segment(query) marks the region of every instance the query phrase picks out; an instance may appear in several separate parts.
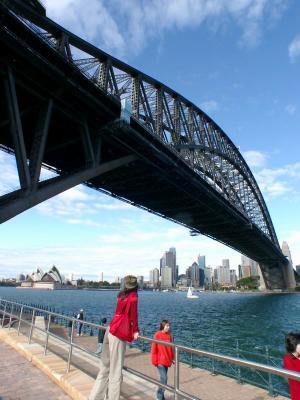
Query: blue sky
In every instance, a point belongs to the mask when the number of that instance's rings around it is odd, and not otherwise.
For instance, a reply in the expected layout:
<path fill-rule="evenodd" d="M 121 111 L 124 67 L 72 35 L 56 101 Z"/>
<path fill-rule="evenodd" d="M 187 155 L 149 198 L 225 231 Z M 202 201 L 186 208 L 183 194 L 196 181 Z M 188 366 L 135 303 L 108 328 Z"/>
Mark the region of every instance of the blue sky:
<path fill-rule="evenodd" d="M 300 3 L 296 0 L 146 0 L 133 0 L 125 2 L 120 0 L 46 0 L 48 16 L 97 46 L 168 85 L 192 101 L 210 115 L 223 129 L 240 149 L 254 173 L 267 203 L 280 242 L 288 240 L 294 264 L 300 264 L 300 158 L 299 154 L 300 92 L 300 28 L 299 23 Z M 220 264 L 223 258 L 230 258 L 232 268 L 236 268 L 241 259 L 239 254 L 205 237 L 191 237 L 186 229 L 86 188 L 79 186 L 28 211 L 3 224 L 0 233 L 0 276 L 13 276 L 21 272 L 30 272 L 39 266 L 46 270 L 55 264 L 66 274 L 99 278 L 101 271 L 108 280 L 129 273 L 148 275 L 150 269 L 158 266 L 162 252 L 176 246 L 180 271 L 184 271 L 196 258 L 198 254 L 206 255 L 208 265 L 215 266 Z M 0 153 L 1 176 L 0 181 L 0 193 L 5 193 L 18 186 L 13 157 Z"/>

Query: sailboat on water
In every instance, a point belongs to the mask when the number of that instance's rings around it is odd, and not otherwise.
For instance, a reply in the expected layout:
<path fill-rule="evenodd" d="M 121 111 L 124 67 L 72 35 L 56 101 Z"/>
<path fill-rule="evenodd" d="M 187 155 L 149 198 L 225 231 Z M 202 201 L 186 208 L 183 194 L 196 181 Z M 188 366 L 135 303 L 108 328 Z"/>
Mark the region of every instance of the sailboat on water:
<path fill-rule="evenodd" d="M 187 296 L 188 299 L 195 299 L 200 297 L 198 295 L 194 295 L 193 292 L 193 287 L 190 286 L 188 289 Z"/>

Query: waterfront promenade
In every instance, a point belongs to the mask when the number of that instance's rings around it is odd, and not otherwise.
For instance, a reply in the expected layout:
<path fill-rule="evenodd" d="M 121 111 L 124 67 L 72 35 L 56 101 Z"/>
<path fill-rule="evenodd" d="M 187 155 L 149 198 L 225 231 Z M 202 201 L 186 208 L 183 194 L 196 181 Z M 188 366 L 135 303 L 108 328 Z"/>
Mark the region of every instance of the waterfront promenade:
<path fill-rule="evenodd" d="M 67 350 L 66 346 L 51 338 L 49 342 L 49 351 L 44 356 L 44 349 L 41 345 L 42 337 L 34 334 L 32 343 L 28 345 L 28 338 L 22 334 L 18 336 L 15 329 L 1 328 L 0 333 L 0 349 L 5 349 L 7 370 L 14 368 L 15 373 L 7 377 L 8 371 L 0 373 L 0 398 L 4 400 L 13 399 L 34 399 L 45 398 L 45 391 L 53 396 L 46 399 L 75 399 L 86 400 L 98 370 L 98 364 L 96 359 L 80 352 L 75 349 L 70 372 L 66 374 L 66 360 Z M 266 391 L 250 385 L 240 385 L 233 379 L 218 375 L 214 376 L 207 371 L 196 368 L 192 369 L 187 365 L 180 363 L 180 386 L 182 390 L 203 400 L 266 400 L 270 398 Z M 122 389 L 122 399 L 141 400 L 155 399 L 155 385 L 147 382 L 126 372 L 125 371 Z M 135 369 L 153 378 L 157 378 L 156 369 L 150 364 L 150 355 L 137 349 L 128 349 L 126 355 L 125 366 Z M 44 397 L 37 397 L 29 392 L 26 384 L 13 387 L 12 381 L 23 382 L 22 374 L 26 365 L 31 364 L 45 373 L 44 378 L 48 384 L 43 385 L 37 375 L 30 375 L 29 382 L 35 387 L 42 391 Z M 94 350 L 96 345 L 96 338 L 88 336 L 76 337 L 76 342 L 85 348 Z M 169 383 L 174 383 L 174 368 L 170 368 Z M 64 328 L 57 327 L 57 334 L 65 334 Z M 166 399 L 173 399 L 172 393 L 166 393 Z M 41 372 L 32 367 L 28 371 L 32 370 L 41 374 Z M 68 396 L 64 395 L 58 386 L 62 388 Z M 287 399 L 278 395 L 277 400 Z M 56 389 L 60 390 L 57 394 L 52 391 Z M 12 398 L 15 389 L 17 394 Z"/>

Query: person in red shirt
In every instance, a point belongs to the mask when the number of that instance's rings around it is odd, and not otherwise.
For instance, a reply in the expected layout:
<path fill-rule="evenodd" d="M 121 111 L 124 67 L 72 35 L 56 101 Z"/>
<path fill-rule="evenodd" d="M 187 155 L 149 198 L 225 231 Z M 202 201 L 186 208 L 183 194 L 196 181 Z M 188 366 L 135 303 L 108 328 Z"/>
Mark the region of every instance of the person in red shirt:
<path fill-rule="evenodd" d="M 138 288 L 137 277 L 129 275 L 124 278 L 124 290 L 121 290 L 118 295 L 115 313 L 105 334 L 103 342 L 103 347 L 100 360 L 100 369 L 94 385 L 90 394 L 89 400 L 103 400 L 107 398 L 110 400 L 119 400 L 122 380 L 122 370 L 124 363 L 124 359 L 126 347 L 126 342 L 131 342 L 138 339 L 139 334 L 137 305 L 138 307 L 138 297 L 137 292 Z"/>
<path fill-rule="evenodd" d="M 300 332 L 292 332 L 287 335 L 285 339 L 286 351 L 287 352 L 284 357 L 284 366 L 285 368 L 293 371 L 300 372 Z M 300 381 L 292 380 L 294 379 L 289 379 L 290 390 L 291 396 L 291 400 L 300 400 Z"/>
<path fill-rule="evenodd" d="M 160 382 L 163 384 L 167 384 L 167 376 L 168 368 L 172 365 L 174 358 L 174 352 L 172 347 L 163 345 L 161 344 L 153 343 L 151 349 L 152 363 L 158 370 L 160 378 Z M 153 339 L 169 342 L 173 342 L 172 338 L 170 334 L 170 324 L 168 320 L 162 320 L 160 324 L 160 329 L 154 335 Z M 164 393 L 164 389 L 158 386 L 156 400 L 165 400 Z"/>

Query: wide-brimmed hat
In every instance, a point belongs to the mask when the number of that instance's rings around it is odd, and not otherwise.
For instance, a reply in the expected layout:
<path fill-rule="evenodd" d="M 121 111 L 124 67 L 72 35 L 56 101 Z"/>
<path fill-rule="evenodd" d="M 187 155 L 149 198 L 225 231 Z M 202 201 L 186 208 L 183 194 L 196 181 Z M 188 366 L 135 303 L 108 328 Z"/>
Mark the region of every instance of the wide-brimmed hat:
<path fill-rule="evenodd" d="M 124 281 L 124 285 L 126 289 L 133 289 L 137 288 L 138 284 L 137 283 L 137 278 L 135 276 L 129 275 L 127 276 L 125 276 Z"/>

